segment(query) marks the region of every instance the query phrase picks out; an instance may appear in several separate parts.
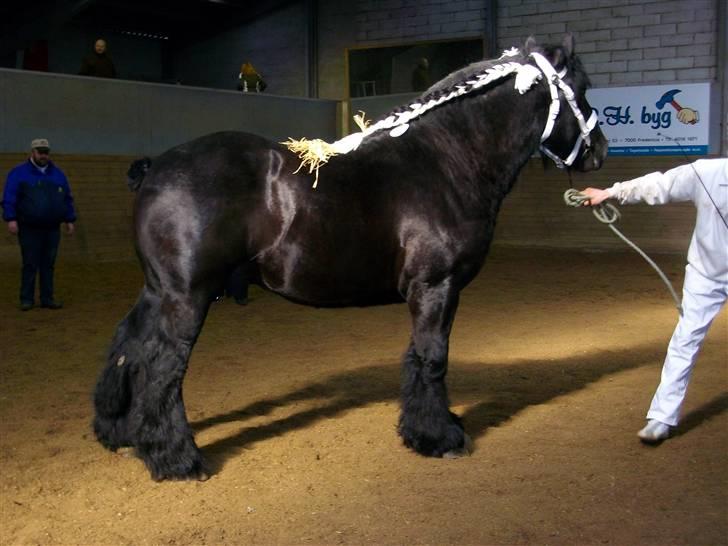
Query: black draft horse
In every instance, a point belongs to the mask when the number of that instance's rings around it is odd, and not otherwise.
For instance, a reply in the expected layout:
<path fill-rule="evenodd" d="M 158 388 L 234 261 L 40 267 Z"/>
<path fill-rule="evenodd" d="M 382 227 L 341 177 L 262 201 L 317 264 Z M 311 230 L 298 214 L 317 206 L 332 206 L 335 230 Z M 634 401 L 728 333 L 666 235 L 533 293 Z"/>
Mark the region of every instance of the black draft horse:
<path fill-rule="evenodd" d="M 134 162 L 129 181 L 138 187 L 135 208 L 136 247 L 146 281 L 136 304 L 118 326 L 96 388 L 94 430 L 99 442 L 111 450 L 132 445 L 155 479 L 206 479 L 202 456 L 186 418 L 181 390 L 190 354 L 203 325 L 210 303 L 236 265 L 244 263 L 260 285 L 297 303 L 318 306 L 362 306 L 406 301 L 412 317 L 412 338 L 403 359 L 399 432 L 405 445 L 423 455 L 439 457 L 462 452 L 467 441 L 459 417 L 450 411 L 446 383 L 449 335 L 462 289 L 476 276 L 484 262 L 493 234 L 497 212 L 523 166 L 540 146 L 550 158 L 583 171 L 600 168 L 608 147 L 585 96 L 589 81 L 573 51 L 573 40 L 568 35 L 560 45 L 539 46 L 530 37 L 523 48 L 506 51 L 501 58 L 470 65 L 434 85 L 416 101 L 362 132 L 358 144 L 322 165 L 317 189 L 311 172 L 298 172 L 302 160 L 287 147 L 248 133 L 226 132 L 211 134 L 171 149 L 155 159 Z"/>

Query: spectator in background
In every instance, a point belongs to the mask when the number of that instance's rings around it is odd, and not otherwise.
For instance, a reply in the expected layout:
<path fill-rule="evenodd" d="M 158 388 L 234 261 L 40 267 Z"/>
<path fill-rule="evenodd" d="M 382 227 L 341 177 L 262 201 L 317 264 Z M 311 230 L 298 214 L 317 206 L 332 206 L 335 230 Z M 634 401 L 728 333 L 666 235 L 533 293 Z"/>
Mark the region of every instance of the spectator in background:
<path fill-rule="evenodd" d="M 245 62 L 241 67 L 241 71 L 239 74 L 238 90 L 244 92 L 262 92 L 268 86 L 250 62 Z"/>
<path fill-rule="evenodd" d="M 70 188 L 65 175 L 49 158 L 50 150 L 48 140 L 41 138 L 31 141 L 31 153 L 28 160 L 10 171 L 7 177 L 2 200 L 3 220 L 7 222 L 8 232 L 18 236 L 21 251 L 22 265 L 20 296 L 20 307 L 23 312 L 32 309 L 35 302 L 35 279 L 38 272 L 40 279 L 40 296 L 41 308 L 60 309 L 63 304 L 54 300 L 53 287 L 53 273 L 60 237 L 60 224 L 65 223 L 69 235 L 73 234 L 76 217 Z"/>
<path fill-rule="evenodd" d="M 429 88 L 431 84 L 429 70 L 429 62 L 427 58 L 423 57 L 419 59 L 417 66 L 413 70 L 411 82 L 413 92 L 414 91 L 424 91 Z"/>
<path fill-rule="evenodd" d="M 83 59 L 79 74 L 82 75 L 109 78 L 117 78 L 117 73 L 114 64 L 107 52 L 107 45 L 105 40 L 101 39 L 97 39 L 94 46 L 94 51 L 88 55 Z"/>

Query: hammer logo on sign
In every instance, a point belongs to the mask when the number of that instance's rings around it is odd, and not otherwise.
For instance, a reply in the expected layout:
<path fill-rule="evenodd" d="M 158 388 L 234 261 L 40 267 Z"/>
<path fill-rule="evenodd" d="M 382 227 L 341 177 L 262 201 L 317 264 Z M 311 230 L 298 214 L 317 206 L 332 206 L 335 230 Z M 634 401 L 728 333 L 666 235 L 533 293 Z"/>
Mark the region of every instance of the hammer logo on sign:
<path fill-rule="evenodd" d="M 699 113 L 693 109 L 681 106 L 675 99 L 676 95 L 682 91 L 679 89 L 673 89 L 661 95 L 663 96 L 655 103 L 658 110 L 662 110 L 668 104 L 672 106 L 677 112 L 677 117 L 679 121 L 685 124 L 696 124 L 699 120 Z"/>

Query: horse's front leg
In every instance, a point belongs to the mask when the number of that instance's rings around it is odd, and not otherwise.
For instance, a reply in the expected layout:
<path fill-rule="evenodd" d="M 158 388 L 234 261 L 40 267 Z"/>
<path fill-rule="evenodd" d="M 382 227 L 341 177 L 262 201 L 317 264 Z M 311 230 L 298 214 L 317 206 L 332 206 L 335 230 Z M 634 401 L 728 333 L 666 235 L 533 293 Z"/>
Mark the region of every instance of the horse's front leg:
<path fill-rule="evenodd" d="M 449 280 L 433 286 L 423 282 L 411 282 L 407 299 L 413 322 L 413 331 L 410 345 L 403 359 L 401 395 L 402 406 L 398 430 L 406 446 L 423 455 L 439 457 L 460 455 L 466 448 L 466 439 L 459 417 L 450 412 L 445 380 L 447 369 L 449 334 L 459 299 L 459 292 L 451 287 Z"/>

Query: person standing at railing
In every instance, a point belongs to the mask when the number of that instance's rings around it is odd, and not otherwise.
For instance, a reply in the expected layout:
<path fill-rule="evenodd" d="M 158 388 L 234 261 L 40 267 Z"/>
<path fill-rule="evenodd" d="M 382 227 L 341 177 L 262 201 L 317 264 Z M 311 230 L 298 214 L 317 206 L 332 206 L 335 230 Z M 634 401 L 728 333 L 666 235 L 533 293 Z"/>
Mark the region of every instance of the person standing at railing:
<path fill-rule="evenodd" d="M 262 92 L 266 89 L 267 85 L 261 76 L 250 62 L 243 63 L 239 75 L 238 91 L 246 92 Z"/>
<path fill-rule="evenodd" d="M 79 72 L 80 75 L 92 76 L 106 78 L 116 78 L 117 74 L 115 66 L 107 51 L 107 44 L 105 40 L 101 39 L 97 39 L 94 46 L 94 51 L 84 57 Z"/>

